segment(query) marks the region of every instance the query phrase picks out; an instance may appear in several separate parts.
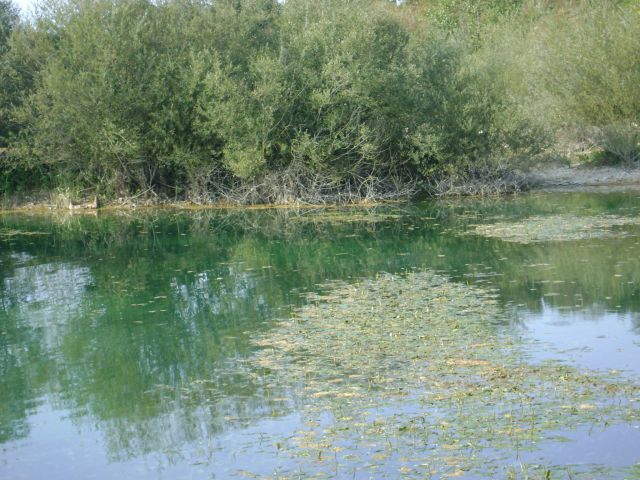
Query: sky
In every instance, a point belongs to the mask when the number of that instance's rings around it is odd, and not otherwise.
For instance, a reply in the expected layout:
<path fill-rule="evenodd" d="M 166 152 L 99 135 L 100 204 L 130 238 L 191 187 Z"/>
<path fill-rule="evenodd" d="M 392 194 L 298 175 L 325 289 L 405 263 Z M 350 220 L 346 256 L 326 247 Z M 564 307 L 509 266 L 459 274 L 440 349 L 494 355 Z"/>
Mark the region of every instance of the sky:
<path fill-rule="evenodd" d="M 22 17 L 26 17 L 31 11 L 31 7 L 34 3 L 34 0 L 13 0 L 13 3 L 17 5 L 20 8 Z"/>

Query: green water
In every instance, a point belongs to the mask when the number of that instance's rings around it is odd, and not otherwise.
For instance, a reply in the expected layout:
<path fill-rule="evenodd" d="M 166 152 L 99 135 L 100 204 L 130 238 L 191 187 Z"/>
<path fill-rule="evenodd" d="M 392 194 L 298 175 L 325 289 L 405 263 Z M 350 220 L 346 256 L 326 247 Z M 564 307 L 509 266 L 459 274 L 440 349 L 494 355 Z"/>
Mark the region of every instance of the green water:
<path fill-rule="evenodd" d="M 576 368 L 612 372 L 635 383 L 640 376 L 640 225 L 640 198 L 638 192 L 541 194 L 489 200 L 459 200 L 372 208 L 238 211 L 179 211 L 163 210 L 90 215 L 0 215 L 0 479 L 135 478 L 232 478 L 256 474 L 260 478 L 327 478 L 430 478 L 403 468 L 408 449 L 372 473 L 365 462 L 349 459 L 349 471 L 336 456 L 329 468 L 319 459 L 284 450 L 281 443 L 305 426 L 305 400 L 288 381 L 265 385 L 263 370 L 253 360 L 260 348 L 255 339 L 268 337 L 279 320 L 288 318 L 309 302 L 310 294 L 327 292 L 339 284 L 357 285 L 382 273 L 436 272 L 455 284 L 475 286 L 497 294 L 499 334 L 526 340 L 525 356 L 531 364 L 551 359 Z M 622 421 L 579 426 L 562 432 L 567 441 L 542 443 L 524 452 L 493 454 L 497 477 L 539 478 L 521 469 L 524 462 L 545 467 L 530 470 L 541 477 L 568 478 L 569 466 L 589 464 L 591 478 L 640 478 L 640 404 L 635 398 L 635 414 Z M 625 222 L 573 238 L 518 243 L 476 233 L 478 224 L 512 223 L 533 217 L 574 218 L 608 218 L 614 215 Z M 466 478 L 488 478 L 488 473 L 473 469 L 448 472 Z M 414 408 L 400 403 L 384 405 L 386 410 Z"/>

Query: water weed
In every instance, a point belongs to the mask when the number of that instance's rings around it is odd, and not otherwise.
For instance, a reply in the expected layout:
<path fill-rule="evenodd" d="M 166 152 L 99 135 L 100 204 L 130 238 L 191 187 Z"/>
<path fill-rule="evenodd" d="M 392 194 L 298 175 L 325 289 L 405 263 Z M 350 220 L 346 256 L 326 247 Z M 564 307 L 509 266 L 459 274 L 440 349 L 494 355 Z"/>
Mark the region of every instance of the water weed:
<path fill-rule="evenodd" d="M 615 227 L 640 225 L 640 219 L 633 217 L 627 217 L 612 215 L 580 216 L 572 214 L 557 214 L 559 215 L 532 216 L 520 221 L 512 222 L 499 222 L 492 224 L 475 225 L 469 233 L 487 237 L 500 239 L 504 241 L 524 244 L 551 241 L 565 241 L 611 237 L 621 237 L 628 233 Z"/>
<path fill-rule="evenodd" d="M 560 441 L 560 432 L 579 427 L 632 422 L 639 420 L 639 385 L 594 371 L 583 371 L 555 362 L 531 364 L 523 353 L 522 341 L 502 333 L 503 314 L 491 291 L 453 282 L 429 270 L 399 276 L 386 274 L 352 285 L 342 284 L 310 299 L 310 303 L 254 343 L 260 348 L 253 360 L 266 390 L 271 385 L 285 386 L 302 405 L 306 427 L 287 438 L 272 437 L 273 444 L 302 463 L 305 473 L 338 477 L 346 472 L 365 472 L 378 478 L 411 478 L 507 475 L 507 469 L 517 463 L 519 452 L 537 448 L 538 443 Z M 589 474 L 590 466 L 582 466 L 576 474 Z"/>

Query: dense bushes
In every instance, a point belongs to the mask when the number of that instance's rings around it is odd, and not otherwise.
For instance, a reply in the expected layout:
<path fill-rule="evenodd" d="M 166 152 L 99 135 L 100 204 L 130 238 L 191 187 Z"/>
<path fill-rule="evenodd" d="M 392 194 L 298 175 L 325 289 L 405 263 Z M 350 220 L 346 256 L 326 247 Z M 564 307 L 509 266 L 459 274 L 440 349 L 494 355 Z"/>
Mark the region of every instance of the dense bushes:
<path fill-rule="evenodd" d="M 640 4 L 632 1 L 627 8 L 607 1 L 576 12 L 569 18 L 551 16 L 541 22 L 540 33 L 535 35 L 532 41 L 538 43 L 533 49 L 534 60 L 541 70 L 538 96 L 548 95 L 550 110 L 555 115 L 548 121 L 562 128 L 567 126 L 577 130 L 577 139 L 600 148 L 622 161 L 629 162 L 640 160 L 640 51 Z"/>
<path fill-rule="evenodd" d="M 481 10 L 475 2 L 444 0 L 397 4 L 384 0 L 287 0 L 150 1 L 146 0 L 71 0 L 47 3 L 32 23 L 17 26 L 1 47 L 0 142 L 9 147 L 0 164 L 7 186 L 16 185 L 21 175 L 46 185 L 90 189 L 109 196 L 146 192 L 207 201 L 222 197 L 245 202 L 352 200 L 414 192 L 470 175 L 495 176 L 510 159 L 530 157 L 547 146 L 550 130 L 597 128 L 601 136 L 615 125 L 631 128 L 637 123 L 639 84 L 637 7 L 616 4 L 615 8 L 576 6 L 570 16 L 556 6 L 539 7 L 521 0 L 483 0 Z M 607 74 L 617 76 L 609 86 Z"/>
<path fill-rule="evenodd" d="M 10 39 L 13 31 L 19 22 L 19 17 L 17 9 L 9 0 L 0 0 L 0 62 L 0 67 L 4 66 L 5 60 L 10 49 Z M 8 133 L 8 110 L 9 104 L 3 101 L 6 97 L 4 84 L 3 86 L 0 107 L 0 147 L 5 147 L 3 141 Z"/>

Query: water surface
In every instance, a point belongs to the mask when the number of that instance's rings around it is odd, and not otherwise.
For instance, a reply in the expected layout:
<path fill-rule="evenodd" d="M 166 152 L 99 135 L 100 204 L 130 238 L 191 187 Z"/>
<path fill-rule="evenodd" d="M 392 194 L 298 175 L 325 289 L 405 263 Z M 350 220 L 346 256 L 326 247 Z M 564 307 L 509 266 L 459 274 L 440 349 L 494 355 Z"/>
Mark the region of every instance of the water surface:
<path fill-rule="evenodd" d="M 356 284 L 384 273 L 433 271 L 460 285 L 473 285 L 495 293 L 501 311 L 499 334 L 526 340 L 525 356 L 532 364 L 553 360 L 576 368 L 597 370 L 634 381 L 640 378 L 640 225 L 630 220 L 576 238 L 544 239 L 524 243 L 478 234 L 476 226 L 519 222 L 534 217 L 639 219 L 640 199 L 635 192 L 539 194 L 487 200 L 456 200 L 372 208 L 239 211 L 202 210 L 192 211 L 159 210 L 91 215 L 2 215 L 0 224 L 0 478 L 230 478 L 244 475 L 300 477 L 370 478 L 365 466 L 351 459 L 349 472 L 337 459 L 331 468 L 316 468 L 319 460 L 288 454 L 274 438 L 290 438 L 307 423 L 304 400 L 286 383 L 264 386 L 264 373 L 252 360 L 259 349 L 255 342 L 313 298 L 339 284 Z M 496 453 L 499 476 L 524 475 L 520 464 L 541 465 L 559 478 L 583 464 L 612 478 L 638 478 L 640 455 L 640 422 L 635 416 L 621 423 L 561 431 L 567 442 L 549 441 L 525 453 Z M 410 450 L 387 459 L 388 468 L 375 472 L 375 478 L 417 475 L 398 467 Z M 457 472 L 466 478 L 488 478 L 490 474 L 472 470 Z M 405 413 L 416 406 L 390 405 Z"/>

